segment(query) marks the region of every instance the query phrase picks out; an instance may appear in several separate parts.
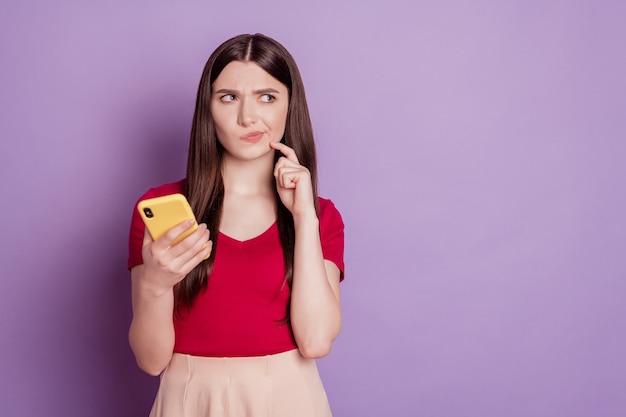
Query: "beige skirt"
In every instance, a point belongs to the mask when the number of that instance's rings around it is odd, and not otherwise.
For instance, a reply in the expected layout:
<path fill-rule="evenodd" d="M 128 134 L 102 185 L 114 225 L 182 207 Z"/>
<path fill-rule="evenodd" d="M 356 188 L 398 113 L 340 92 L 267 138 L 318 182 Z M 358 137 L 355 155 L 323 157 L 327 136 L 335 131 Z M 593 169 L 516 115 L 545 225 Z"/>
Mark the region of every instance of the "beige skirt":
<path fill-rule="evenodd" d="M 149 417 L 332 417 L 327 398 L 319 376 L 315 361 L 303 358 L 297 349 L 273 355 L 254 357 L 229 357 L 225 358 L 201 357 L 175 353 L 169 365 L 161 376 L 160 386 L 151 412 Z"/>

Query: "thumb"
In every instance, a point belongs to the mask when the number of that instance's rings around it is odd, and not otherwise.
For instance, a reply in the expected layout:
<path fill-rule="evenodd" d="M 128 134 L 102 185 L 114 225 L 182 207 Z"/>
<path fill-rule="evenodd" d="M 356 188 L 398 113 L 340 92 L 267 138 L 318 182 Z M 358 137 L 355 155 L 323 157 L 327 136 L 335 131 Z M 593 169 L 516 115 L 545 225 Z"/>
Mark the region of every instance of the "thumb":
<path fill-rule="evenodd" d="M 151 236 L 147 228 L 145 228 L 144 233 L 143 242 L 142 246 L 146 246 L 148 244 L 153 242 L 154 241 Z"/>

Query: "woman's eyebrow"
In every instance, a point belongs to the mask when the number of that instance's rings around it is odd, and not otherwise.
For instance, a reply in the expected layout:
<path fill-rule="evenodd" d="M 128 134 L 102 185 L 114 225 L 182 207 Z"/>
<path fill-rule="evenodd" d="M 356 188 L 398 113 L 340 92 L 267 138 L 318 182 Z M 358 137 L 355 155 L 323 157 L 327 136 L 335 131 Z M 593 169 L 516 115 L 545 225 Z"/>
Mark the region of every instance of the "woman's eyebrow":
<path fill-rule="evenodd" d="M 238 91 L 234 90 L 226 89 L 221 89 L 216 91 L 215 90 L 214 94 L 230 94 L 234 95 L 238 94 Z"/>
<path fill-rule="evenodd" d="M 271 88 L 263 88 L 265 89 L 261 89 L 253 91 L 254 94 L 266 94 L 268 93 L 279 94 L 279 91 L 275 89 Z"/>

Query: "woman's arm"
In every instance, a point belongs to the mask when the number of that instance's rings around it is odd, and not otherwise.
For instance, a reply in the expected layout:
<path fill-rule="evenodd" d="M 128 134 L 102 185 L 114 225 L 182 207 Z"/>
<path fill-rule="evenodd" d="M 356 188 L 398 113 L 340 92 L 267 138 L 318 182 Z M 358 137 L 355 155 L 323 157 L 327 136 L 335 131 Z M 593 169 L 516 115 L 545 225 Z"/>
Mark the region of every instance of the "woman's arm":
<path fill-rule="evenodd" d="M 173 311 L 174 299 L 172 289 L 160 294 L 146 282 L 144 265 L 139 265 L 131 270 L 132 290 L 132 302 L 133 316 L 129 332 L 129 341 L 139 367 L 148 374 L 155 376 L 160 374 L 170 361 L 174 345 Z"/>
<path fill-rule="evenodd" d="M 309 170 L 300 164 L 294 150 L 281 143 L 270 143 L 272 148 L 280 151 L 284 156 L 277 161 L 274 171 L 278 193 L 283 203 L 293 216 L 295 229 L 294 266 L 292 285 L 290 319 L 295 339 L 301 353 L 308 358 L 319 358 L 328 354 L 341 326 L 340 292 L 339 287 L 340 271 L 334 263 L 324 260 L 321 243 L 319 221 L 315 208 L 311 177 Z"/>
<path fill-rule="evenodd" d="M 173 353 L 174 343 L 173 311 L 174 307 L 173 287 L 181 280 L 210 253 L 213 244 L 209 240 L 209 232 L 204 224 L 177 245 L 170 246 L 171 242 L 183 232 L 193 225 L 193 221 L 186 221 L 172 228 L 160 238 L 154 242 L 145 231 L 142 253 L 144 264 L 134 267 L 131 271 L 133 316 L 129 332 L 129 341 L 139 367 L 150 375 L 159 375 L 168 364 Z"/>
<path fill-rule="evenodd" d="M 326 356 L 330 351 L 332 343 L 339 333 L 341 326 L 340 287 L 340 272 L 338 268 L 333 262 L 323 259 L 319 230 L 319 224 L 318 217 L 311 216 L 300 218 L 294 217 L 296 241 L 295 241 L 294 266 L 291 299 L 291 324 L 298 347 L 304 357 L 315 358 Z"/>

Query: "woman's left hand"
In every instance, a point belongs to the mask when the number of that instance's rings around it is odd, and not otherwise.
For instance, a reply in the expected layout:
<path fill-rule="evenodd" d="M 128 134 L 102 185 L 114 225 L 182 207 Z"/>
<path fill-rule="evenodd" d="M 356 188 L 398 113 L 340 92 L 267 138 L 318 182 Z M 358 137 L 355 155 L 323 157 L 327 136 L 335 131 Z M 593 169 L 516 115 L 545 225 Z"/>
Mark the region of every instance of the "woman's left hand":
<path fill-rule="evenodd" d="M 274 169 L 274 176 L 276 180 L 277 188 L 278 193 L 282 202 L 291 213 L 295 217 L 311 214 L 316 215 L 312 185 L 311 175 L 308 169 L 300 164 L 294 150 L 288 146 L 279 142 L 272 142 L 269 146 L 279 151 L 284 155 L 278 159 Z"/>

